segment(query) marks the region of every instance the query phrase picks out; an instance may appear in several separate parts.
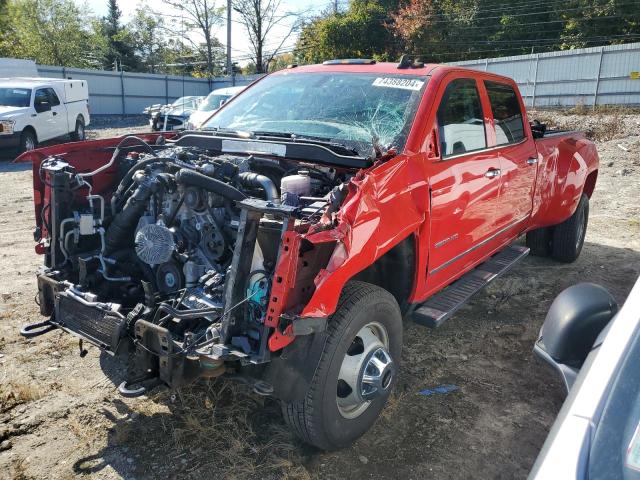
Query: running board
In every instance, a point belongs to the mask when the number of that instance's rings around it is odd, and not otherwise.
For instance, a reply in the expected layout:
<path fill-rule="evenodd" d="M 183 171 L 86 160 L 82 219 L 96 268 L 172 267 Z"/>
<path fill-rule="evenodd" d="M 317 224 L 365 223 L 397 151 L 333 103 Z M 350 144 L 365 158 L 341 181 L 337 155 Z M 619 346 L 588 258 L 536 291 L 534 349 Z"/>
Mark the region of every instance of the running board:
<path fill-rule="evenodd" d="M 509 270 L 529 253 L 529 248 L 521 246 L 510 246 L 491 257 L 490 259 L 479 265 L 417 307 L 413 314 L 413 320 L 417 323 L 432 328 L 438 327 L 477 293 L 495 279 Z"/>

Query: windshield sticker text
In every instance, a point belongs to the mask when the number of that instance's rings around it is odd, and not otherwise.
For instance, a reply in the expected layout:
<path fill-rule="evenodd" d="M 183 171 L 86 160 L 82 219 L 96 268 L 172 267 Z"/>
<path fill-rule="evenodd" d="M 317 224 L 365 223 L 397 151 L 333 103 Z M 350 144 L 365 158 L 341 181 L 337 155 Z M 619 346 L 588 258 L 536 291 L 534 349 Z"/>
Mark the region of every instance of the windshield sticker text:
<path fill-rule="evenodd" d="M 425 82 L 415 79 L 395 78 L 385 77 L 377 77 L 371 85 L 381 87 L 394 88 L 410 90 L 419 91 Z"/>

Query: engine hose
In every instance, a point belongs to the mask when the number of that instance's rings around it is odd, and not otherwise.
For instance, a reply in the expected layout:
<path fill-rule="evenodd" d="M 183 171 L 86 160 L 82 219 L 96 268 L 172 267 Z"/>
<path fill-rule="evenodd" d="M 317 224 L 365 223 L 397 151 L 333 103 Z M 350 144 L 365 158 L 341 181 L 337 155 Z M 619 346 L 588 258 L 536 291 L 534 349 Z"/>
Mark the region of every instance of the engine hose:
<path fill-rule="evenodd" d="M 176 181 L 184 185 L 202 188 L 208 191 L 216 193 L 231 200 L 238 201 L 244 200 L 248 197 L 237 189 L 223 182 L 207 176 L 192 170 L 182 168 L 176 175 Z"/>
<path fill-rule="evenodd" d="M 149 265 L 143 262 L 137 255 L 134 250 L 128 249 L 124 250 L 120 250 L 113 253 L 110 257 L 118 262 L 123 262 L 136 267 L 140 270 L 146 281 L 152 285 L 155 292 L 158 291 L 156 279 L 152 269 Z M 124 272 L 128 274 L 132 272 Z"/>
<path fill-rule="evenodd" d="M 133 241 L 133 232 L 140 218 L 146 209 L 148 200 L 158 189 L 160 181 L 154 178 L 150 178 L 143 176 L 137 188 L 129 198 L 123 208 L 114 218 L 109 226 L 105 236 L 105 250 L 104 254 L 107 255 L 125 246 Z"/>
<path fill-rule="evenodd" d="M 111 158 L 110 158 L 109 162 L 100 167 L 93 171 L 78 174 L 79 177 L 90 177 L 107 169 L 113 165 L 115 161 L 118 157 L 121 151 L 121 149 L 127 141 L 132 140 L 144 147 L 149 151 L 152 155 L 157 156 L 155 152 L 151 146 L 146 142 L 140 138 L 132 135 L 128 135 L 121 140 L 116 147 Z"/>
<path fill-rule="evenodd" d="M 265 193 L 266 199 L 275 203 L 279 203 L 279 193 L 273 181 L 267 176 L 252 172 L 244 172 L 239 174 L 235 177 L 239 182 L 245 186 L 261 188 Z"/>
<path fill-rule="evenodd" d="M 172 159 L 164 157 L 155 157 L 153 158 L 145 159 L 140 161 L 135 164 L 125 173 L 111 199 L 111 211 L 112 215 L 116 214 L 118 203 L 126 190 L 130 185 L 133 177 L 136 172 L 156 162 L 172 163 Z"/>

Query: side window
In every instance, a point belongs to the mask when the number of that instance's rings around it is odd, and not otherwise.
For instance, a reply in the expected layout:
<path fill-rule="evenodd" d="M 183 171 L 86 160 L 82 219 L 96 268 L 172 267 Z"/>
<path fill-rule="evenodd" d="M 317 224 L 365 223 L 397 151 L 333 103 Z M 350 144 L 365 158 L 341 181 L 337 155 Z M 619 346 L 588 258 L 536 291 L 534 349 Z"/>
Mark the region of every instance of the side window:
<path fill-rule="evenodd" d="M 51 110 L 50 100 L 46 89 L 39 89 L 35 91 L 34 100 L 34 108 L 37 113 L 43 113 Z"/>
<path fill-rule="evenodd" d="M 489 81 L 484 82 L 487 91 L 493 114 L 496 131 L 496 141 L 497 145 L 502 145 L 519 142 L 525 138 L 525 133 L 522 113 L 516 92 L 510 85 Z"/>
<path fill-rule="evenodd" d="M 60 102 L 58 97 L 55 91 L 51 88 L 46 88 L 49 97 L 49 101 L 51 105 L 52 106 L 56 106 L 60 105 Z"/>
<path fill-rule="evenodd" d="M 43 104 L 48 104 L 49 102 L 49 98 L 46 90 L 44 89 L 39 89 L 35 91 L 34 102 L 34 106 L 37 107 Z"/>
<path fill-rule="evenodd" d="M 485 127 L 481 103 L 475 80 L 471 79 L 457 79 L 450 82 L 446 89 L 437 113 L 442 156 L 446 157 L 482 149 L 487 147 Z"/>

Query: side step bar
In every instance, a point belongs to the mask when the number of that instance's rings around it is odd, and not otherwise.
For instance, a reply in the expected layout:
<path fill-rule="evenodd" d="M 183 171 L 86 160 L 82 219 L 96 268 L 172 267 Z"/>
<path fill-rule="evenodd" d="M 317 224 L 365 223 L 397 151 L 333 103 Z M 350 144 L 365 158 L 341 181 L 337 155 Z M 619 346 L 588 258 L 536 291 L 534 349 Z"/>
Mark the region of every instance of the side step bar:
<path fill-rule="evenodd" d="M 529 248 L 521 246 L 510 246 L 496 254 L 486 261 L 473 269 L 444 289 L 433 296 L 416 308 L 413 314 L 413 320 L 417 323 L 432 328 L 438 327 L 456 311 L 465 304 L 477 293 L 495 279 L 509 270 L 529 253 Z"/>

